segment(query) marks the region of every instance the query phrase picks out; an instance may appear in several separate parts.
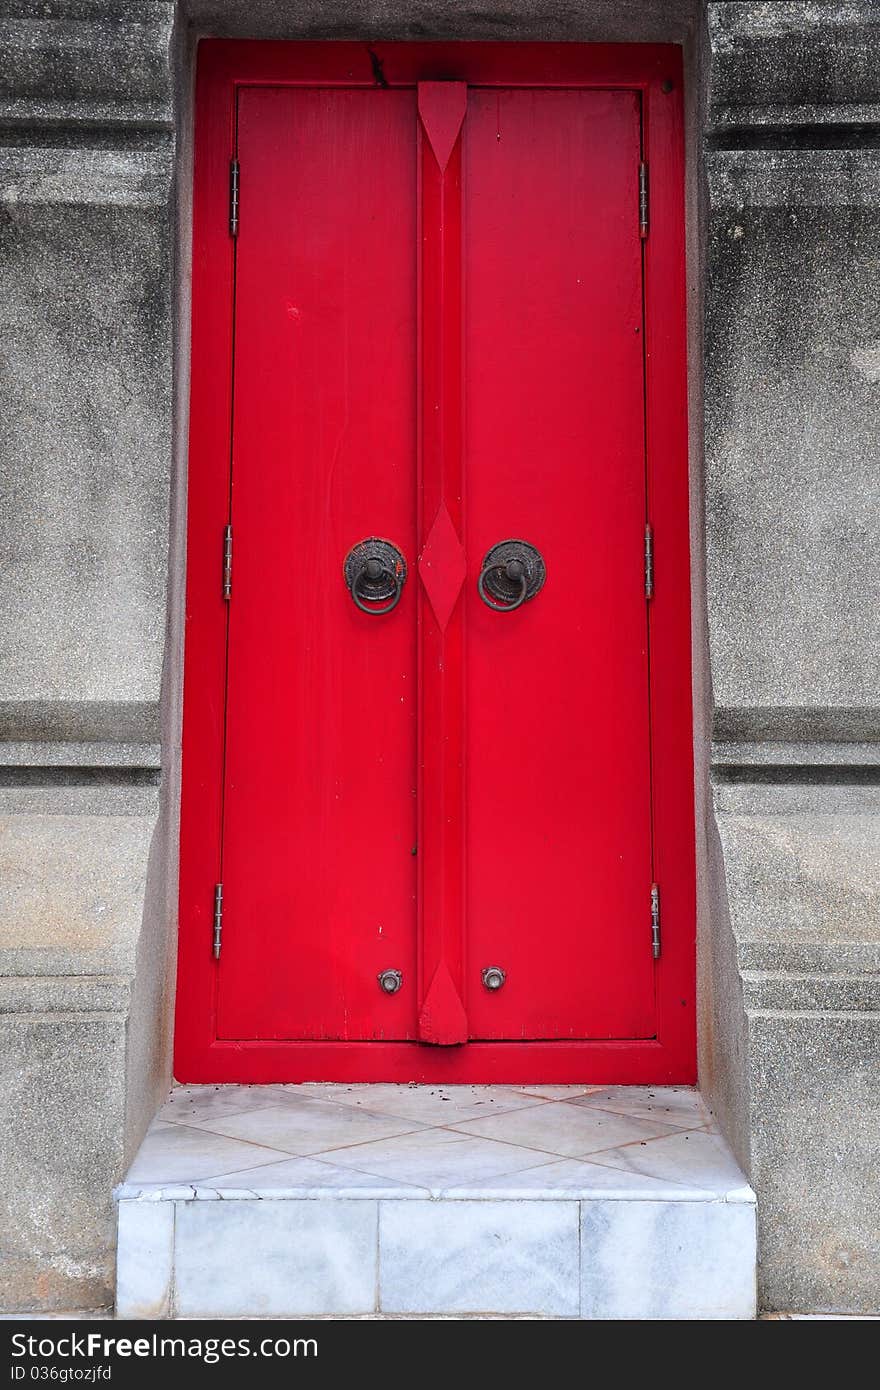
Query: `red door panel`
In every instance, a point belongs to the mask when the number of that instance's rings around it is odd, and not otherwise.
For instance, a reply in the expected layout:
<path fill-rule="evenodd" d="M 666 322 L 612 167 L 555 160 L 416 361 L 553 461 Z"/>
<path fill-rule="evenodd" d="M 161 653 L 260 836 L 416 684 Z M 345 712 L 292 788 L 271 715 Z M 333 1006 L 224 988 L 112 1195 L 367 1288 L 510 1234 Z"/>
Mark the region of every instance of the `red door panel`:
<path fill-rule="evenodd" d="M 379 619 L 357 611 L 342 580 L 343 557 L 367 536 L 388 537 L 415 567 L 415 411 L 413 366 L 416 334 L 415 101 L 413 92 L 247 89 L 239 97 L 238 144 L 243 198 L 236 266 L 236 334 L 231 515 L 234 535 L 233 594 L 230 604 L 223 856 L 224 934 L 220 972 L 219 1036 L 229 1038 L 406 1038 L 415 1024 L 413 990 L 380 996 L 377 974 L 395 967 L 411 982 L 415 963 L 416 711 L 415 587 L 412 576 L 393 615 Z"/>
<path fill-rule="evenodd" d="M 654 1033 L 653 962 L 646 948 L 646 904 L 651 875 L 647 614 L 643 565 L 645 510 L 641 252 L 638 209 L 639 105 L 634 92 L 504 91 L 471 93 L 466 130 L 466 435 L 469 580 L 467 587 L 467 717 L 468 1007 L 472 1036 L 486 1038 L 641 1037 Z M 493 613 L 477 598 L 475 579 L 482 558 L 492 545 L 511 536 L 536 544 L 546 562 L 546 584 L 533 600 L 511 614 Z M 491 993 L 480 984 L 482 967 L 504 968 L 505 986 Z"/>

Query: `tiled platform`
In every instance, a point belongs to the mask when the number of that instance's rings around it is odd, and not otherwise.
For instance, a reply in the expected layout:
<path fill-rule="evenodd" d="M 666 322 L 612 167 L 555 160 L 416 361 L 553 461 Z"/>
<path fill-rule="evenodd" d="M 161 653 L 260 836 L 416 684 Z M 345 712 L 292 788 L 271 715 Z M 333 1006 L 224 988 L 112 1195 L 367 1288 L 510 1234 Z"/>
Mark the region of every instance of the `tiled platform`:
<path fill-rule="evenodd" d="M 750 1318 L 755 1312 L 755 1198 L 695 1091 L 683 1088 L 344 1086 L 175 1087 L 116 1195 L 119 1200 L 118 1314 L 125 1317 L 387 1315 L 522 1315 L 582 1318 Z"/>

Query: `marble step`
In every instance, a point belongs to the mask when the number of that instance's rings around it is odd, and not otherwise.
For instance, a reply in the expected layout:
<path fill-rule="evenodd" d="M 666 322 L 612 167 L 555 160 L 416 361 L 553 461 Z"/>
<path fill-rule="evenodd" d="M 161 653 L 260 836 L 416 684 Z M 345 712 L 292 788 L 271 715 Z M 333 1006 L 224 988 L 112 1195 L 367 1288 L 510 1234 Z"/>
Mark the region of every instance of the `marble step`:
<path fill-rule="evenodd" d="M 118 1203 L 117 1316 L 129 1318 L 491 1315 L 599 1319 L 730 1319 L 755 1317 L 755 1198 L 697 1092 L 688 1088 L 338 1085 L 177 1087 L 151 1127 L 125 1181 L 114 1193 Z"/>

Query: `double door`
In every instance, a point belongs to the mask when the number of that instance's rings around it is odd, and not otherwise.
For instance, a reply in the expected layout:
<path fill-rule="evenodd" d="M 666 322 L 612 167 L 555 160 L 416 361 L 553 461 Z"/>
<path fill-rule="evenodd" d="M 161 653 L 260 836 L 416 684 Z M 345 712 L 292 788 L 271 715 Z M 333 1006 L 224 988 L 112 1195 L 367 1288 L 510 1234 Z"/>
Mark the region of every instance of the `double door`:
<path fill-rule="evenodd" d="M 643 102 L 638 90 L 468 83 L 454 75 L 397 86 L 243 84 L 235 98 L 234 288 L 218 884 L 212 1005 L 214 1039 L 232 1047 L 401 1043 L 466 1055 L 469 1044 L 649 1040 L 658 1036 L 659 905 L 653 824 L 651 654 L 653 531 L 646 456 L 645 196 Z"/>

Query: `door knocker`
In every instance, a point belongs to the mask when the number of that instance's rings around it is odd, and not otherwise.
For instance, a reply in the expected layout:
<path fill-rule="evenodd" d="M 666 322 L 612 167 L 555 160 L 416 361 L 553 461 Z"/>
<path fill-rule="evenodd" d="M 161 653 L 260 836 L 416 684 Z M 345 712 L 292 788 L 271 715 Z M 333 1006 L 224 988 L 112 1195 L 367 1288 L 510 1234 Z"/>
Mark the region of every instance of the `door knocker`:
<path fill-rule="evenodd" d="M 365 540 L 352 547 L 344 561 L 344 578 L 355 605 L 366 614 L 378 616 L 391 612 L 399 602 L 407 575 L 406 561 L 400 550 L 389 541 L 373 537 Z"/>
<path fill-rule="evenodd" d="M 485 555 L 478 581 L 478 592 L 483 602 L 496 612 L 511 612 L 536 596 L 545 582 L 546 572 L 543 558 L 537 548 L 525 541 L 512 539 L 497 544 Z"/>

